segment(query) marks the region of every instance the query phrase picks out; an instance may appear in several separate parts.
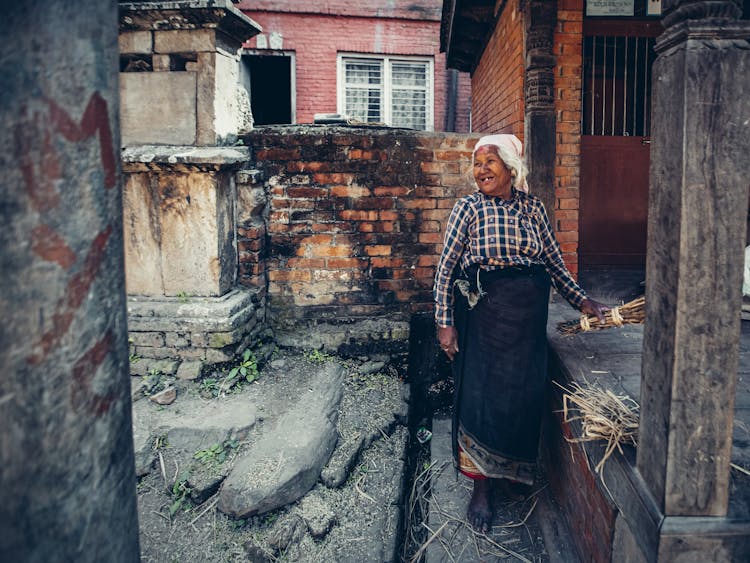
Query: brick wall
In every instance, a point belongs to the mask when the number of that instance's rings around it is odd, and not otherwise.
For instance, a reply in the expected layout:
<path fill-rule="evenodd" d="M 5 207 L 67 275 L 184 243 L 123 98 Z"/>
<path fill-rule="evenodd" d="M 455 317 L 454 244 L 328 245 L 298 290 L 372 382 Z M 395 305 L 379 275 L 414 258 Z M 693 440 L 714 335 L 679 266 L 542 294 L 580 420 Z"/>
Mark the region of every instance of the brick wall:
<path fill-rule="evenodd" d="M 576 274 L 578 270 L 578 232 L 580 201 L 580 161 L 582 74 L 582 38 L 583 0 L 558 0 L 558 21 L 554 36 L 554 50 L 557 60 L 555 72 L 555 107 L 557 115 L 557 136 L 555 176 L 556 208 L 555 213 L 557 236 L 561 246 L 566 264 L 572 273 Z"/>
<path fill-rule="evenodd" d="M 491 38 L 477 67 L 472 76 L 472 130 L 480 132 L 497 133 L 513 133 L 523 141 L 524 117 L 524 87 L 523 20 L 518 8 L 519 0 L 509 0 L 504 7 Z"/>
<path fill-rule="evenodd" d="M 401 130 L 348 127 L 299 126 L 258 129 L 244 137 L 245 144 L 253 149 L 254 165 L 262 171 L 269 201 L 267 228 L 254 219 L 240 226 L 240 281 L 252 286 L 262 278 L 262 258 L 267 255 L 268 296 L 274 322 L 308 319 L 332 320 L 394 313 L 406 317 L 416 312 L 432 310 L 432 286 L 447 217 L 456 199 L 475 189 L 469 178 L 470 156 L 476 136 L 410 132 Z M 239 214 L 250 217 L 248 213 L 240 195 Z"/>
<path fill-rule="evenodd" d="M 395 18 L 414 19 L 440 21 L 442 10 L 442 0 L 413 0 L 398 2 L 391 0 L 370 0 L 366 2 L 353 2 L 349 0 L 327 0 L 323 2 L 301 2 L 297 0 L 244 0 L 236 6 L 243 11 L 273 11 L 295 13 L 312 13 L 334 15 L 343 15 L 363 17 Z"/>
<path fill-rule="evenodd" d="M 598 478 L 588 460 L 584 444 L 567 441 L 581 434 L 580 430 L 575 434 L 569 424 L 563 421 L 562 408 L 562 400 L 559 390 L 550 385 L 552 398 L 545 425 L 544 461 L 551 488 L 556 500 L 561 506 L 582 562 L 610 563 L 617 510 L 598 484 Z"/>
<path fill-rule="evenodd" d="M 438 132 L 444 129 L 449 78 L 445 63 L 445 55 L 439 52 L 440 20 L 422 20 L 355 17 L 245 10 L 246 14 L 262 25 L 264 37 L 275 31 L 283 36 L 282 50 L 295 52 L 296 106 L 296 123 L 311 123 L 315 113 L 335 113 L 337 109 L 337 53 L 342 52 L 350 53 L 421 56 L 434 58 L 434 127 Z M 470 98 L 466 95 L 470 78 L 466 73 L 461 73 L 459 102 L 456 131 L 468 133 Z M 258 37 L 254 37 L 245 45 L 249 48 L 256 49 Z"/>

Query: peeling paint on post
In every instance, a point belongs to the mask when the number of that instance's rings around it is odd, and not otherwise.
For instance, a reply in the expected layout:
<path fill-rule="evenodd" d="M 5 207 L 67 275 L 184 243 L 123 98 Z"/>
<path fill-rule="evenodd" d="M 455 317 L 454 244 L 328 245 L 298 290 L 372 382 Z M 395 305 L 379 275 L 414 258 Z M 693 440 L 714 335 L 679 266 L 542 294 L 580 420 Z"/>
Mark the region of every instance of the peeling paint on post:
<path fill-rule="evenodd" d="M 4 227 L 0 239 L 0 367 L 0 488 L 4 497 L 0 510 L 0 561 L 137 561 L 139 556 L 128 361 L 119 162 L 117 2 L 44 0 L 32 3 L 5 3 L 0 28 L 4 40 L 0 50 L 0 121 L 3 132 L 0 148 L 0 218 Z"/>

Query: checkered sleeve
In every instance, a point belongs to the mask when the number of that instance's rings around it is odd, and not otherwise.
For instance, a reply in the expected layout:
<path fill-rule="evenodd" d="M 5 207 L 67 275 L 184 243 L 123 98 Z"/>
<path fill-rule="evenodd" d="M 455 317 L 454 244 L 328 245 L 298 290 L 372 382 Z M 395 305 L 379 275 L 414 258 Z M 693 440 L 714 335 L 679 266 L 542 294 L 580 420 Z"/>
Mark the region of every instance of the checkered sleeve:
<path fill-rule="evenodd" d="M 543 204 L 538 200 L 537 207 L 539 230 L 544 248 L 542 256 L 555 288 L 573 307 L 580 309 L 581 305 L 587 296 L 581 287 L 575 281 L 565 265 L 560 247 L 555 237 Z"/>
<path fill-rule="evenodd" d="M 471 212 L 467 201 L 463 198 L 455 204 L 449 218 L 445 233 L 443 250 L 437 268 L 433 292 L 436 305 L 435 314 L 436 323 L 441 327 L 453 326 L 453 297 L 451 284 L 453 272 L 461 257 L 468 242 L 468 229 Z"/>

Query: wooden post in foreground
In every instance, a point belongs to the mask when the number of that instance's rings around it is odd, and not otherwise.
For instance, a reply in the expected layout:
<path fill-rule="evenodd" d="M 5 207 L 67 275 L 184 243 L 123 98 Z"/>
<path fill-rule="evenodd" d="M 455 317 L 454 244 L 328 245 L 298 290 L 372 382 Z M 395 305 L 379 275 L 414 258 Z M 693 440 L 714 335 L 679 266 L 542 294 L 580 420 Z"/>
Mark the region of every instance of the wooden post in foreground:
<path fill-rule="evenodd" d="M 662 0 L 665 33 L 656 42 L 658 57 L 653 67 L 654 85 L 646 300 L 647 304 L 642 367 L 641 417 L 637 467 L 665 516 L 723 516 L 727 512 L 735 382 L 737 378 L 744 237 L 750 172 L 750 53 L 747 47 L 748 22 L 739 20 L 741 1 Z M 658 559 L 669 558 L 661 545 Z"/>
<path fill-rule="evenodd" d="M 0 344 L 0 562 L 137 562 L 139 558 L 124 279 L 118 111 L 118 3 L 112 0 L 40 0 L 33 2 L 4 2 L 0 19 L 0 127 Z"/>

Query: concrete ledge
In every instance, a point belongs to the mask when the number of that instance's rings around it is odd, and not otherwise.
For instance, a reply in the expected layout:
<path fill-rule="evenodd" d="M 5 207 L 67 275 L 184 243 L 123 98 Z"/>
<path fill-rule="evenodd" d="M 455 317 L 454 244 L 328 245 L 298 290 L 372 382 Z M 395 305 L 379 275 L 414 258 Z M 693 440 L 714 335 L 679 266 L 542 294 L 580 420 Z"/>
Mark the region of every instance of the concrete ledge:
<path fill-rule="evenodd" d="M 304 342 L 300 342 L 299 335 L 299 328 L 290 332 L 276 332 L 276 343 L 283 348 L 296 348 L 303 347 L 317 349 L 322 349 L 345 356 L 354 356 L 362 354 L 379 353 L 398 354 L 408 351 L 410 329 L 409 322 L 385 318 L 375 318 L 335 324 L 323 323 L 309 326 Z"/>
<path fill-rule="evenodd" d="M 168 168 L 186 167 L 192 169 L 209 170 L 213 171 L 239 169 L 246 163 L 250 161 L 250 150 L 246 147 L 231 147 L 209 146 L 202 147 L 188 146 L 148 145 L 133 145 L 124 148 L 121 155 L 124 172 L 145 172 Z"/>
<path fill-rule="evenodd" d="M 243 325 L 255 311 L 261 290 L 244 288 L 236 288 L 219 297 L 150 297 L 128 296 L 128 323 L 130 332 L 149 332 L 158 331 L 179 332 L 199 330 L 206 332 L 230 332 Z"/>
<path fill-rule="evenodd" d="M 203 27 L 217 28 L 240 44 L 261 32 L 262 28 L 259 24 L 234 7 L 230 0 L 182 0 L 184 1 L 119 2 L 120 31 L 179 29 L 197 29 Z"/>

